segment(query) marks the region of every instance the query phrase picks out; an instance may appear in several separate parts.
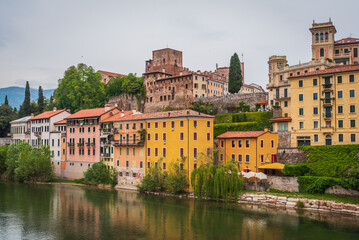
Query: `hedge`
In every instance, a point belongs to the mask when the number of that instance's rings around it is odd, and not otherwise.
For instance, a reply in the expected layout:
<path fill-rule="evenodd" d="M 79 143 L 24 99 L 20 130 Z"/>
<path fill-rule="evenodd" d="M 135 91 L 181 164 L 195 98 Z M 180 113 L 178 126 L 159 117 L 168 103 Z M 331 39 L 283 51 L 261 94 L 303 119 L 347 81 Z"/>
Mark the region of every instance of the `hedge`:
<path fill-rule="evenodd" d="M 255 131 L 260 130 L 257 123 L 255 122 L 242 122 L 240 123 L 229 123 L 215 124 L 214 127 L 214 137 L 216 137 L 228 131 Z"/>
<path fill-rule="evenodd" d="M 304 163 L 300 163 L 293 165 L 289 164 L 285 164 L 284 168 L 283 173 L 285 176 L 292 176 L 296 177 L 300 176 L 304 176 L 310 172 L 310 168 Z"/>
<path fill-rule="evenodd" d="M 311 170 L 312 174 L 317 176 L 336 177 L 342 177 L 346 175 L 349 169 L 357 168 L 359 161 L 357 155 L 359 152 L 359 145 L 332 145 L 328 146 L 309 146 L 297 147 L 308 153 L 307 159 L 308 166 Z"/>
<path fill-rule="evenodd" d="M 338 185 L 344 188 L 358 191 L 359 189 L 359 179 L 348 179 L 334 178 L 328 177 L 308 176 L 300 176 L 297 181 L 299 184 L 299 192 L 304 193 L 316 194 L 320 194 L 325 193 L 325 190 L 336 185 Z"/>
<path fill-rule="evenodd" d="M 259 127 L 261 131 L 265 128 L 271 128 L 272 124 L 269 121 L 269 119 L 273 118 L 273 112 L 247 112 L 245 113 L 221 114 L 217 115 L 216 116 L 216 123 L 219 124 L 223 123 L 248 122 L 257 122 L 257 123 Z"/>

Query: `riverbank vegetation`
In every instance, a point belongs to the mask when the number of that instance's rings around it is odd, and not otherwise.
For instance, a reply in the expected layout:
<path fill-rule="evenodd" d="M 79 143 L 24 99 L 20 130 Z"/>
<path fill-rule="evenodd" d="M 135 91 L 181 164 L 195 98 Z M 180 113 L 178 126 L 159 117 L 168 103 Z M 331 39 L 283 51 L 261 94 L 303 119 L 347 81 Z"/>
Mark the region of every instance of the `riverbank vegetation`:
<path fill-rule="evenodd" d="M 83 183 L 89 185 L 97 185 L 101 184 L 106 185 L 111 185 L 111 187 L 115 187 L 118 183 L 117 178 L 118 174 L 116 170 L 114 169 L 108 169 L 106 165 L 102 162 L 98 162 L 93 164 L 90 168 L 89 167 L 85 173 L 84 171 L 84 176 Z"/>
<path fill-rule="evenodd" d="M 53 180 L 54 174 L 53 167 L 51 161 L 52 154 L 50 150 L 49 146 L 41 146 L 38 148 L 33 147 L 27 143 L 23 142 L 18 143 L 20 144 L 13 144 L 6 146 L 0 146 L 0 175 L 8 179 L 22 182 L 27 181 L 34 181 L 47 182 Z"/>

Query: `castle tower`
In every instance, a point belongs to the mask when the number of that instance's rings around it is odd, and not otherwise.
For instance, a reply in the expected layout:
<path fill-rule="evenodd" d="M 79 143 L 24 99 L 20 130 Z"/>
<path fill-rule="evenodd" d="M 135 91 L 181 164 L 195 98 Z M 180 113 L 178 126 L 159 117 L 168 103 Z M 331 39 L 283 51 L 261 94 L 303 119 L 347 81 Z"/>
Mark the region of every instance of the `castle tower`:
<path fill-rule="evenodd" d="M 168 48 L 157 50 L 156 50 L 152 52 L 152 59 L 147 61 L 146 62 L 146 73 L 153 71 L 157 71 L 162 72 L 173 75 L 178 75 L 180 71 L 181 72 L 183 68 L 182 63 L 182 52 L 180 51 Z"/>
<path fill-rule="evenodd" d="M 332 22 L 331 23 L 331 19 L 329 19 L 329 22 L 321 23 L 315 23 L 313 20 L 312 28 L 308 29 L 311 31 L 312 35 L 312 59 L 316 60 L 329 58 L 333 60 L 334 52 L 334 41 L 335 37 L 336 29 Z"/>

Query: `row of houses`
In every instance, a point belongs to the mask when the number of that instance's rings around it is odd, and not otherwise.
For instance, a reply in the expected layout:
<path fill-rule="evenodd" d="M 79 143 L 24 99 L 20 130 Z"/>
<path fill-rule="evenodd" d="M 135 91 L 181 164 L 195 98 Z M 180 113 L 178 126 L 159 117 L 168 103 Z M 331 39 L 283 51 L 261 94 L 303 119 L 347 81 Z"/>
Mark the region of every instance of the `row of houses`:
<path fill-rule="evenodd" d="M 278 136 L 270 131 L 234 132 L 226 132 L 215 139 L 213 134 L 214 116 L 209 115 L 190 110 L 181 110 L 143 114 L 134 110 L 128 111 L 122 111 L 116 107 L 107 106 L 103 108 L 81 110 L 73 114 L 65 110 L 55 110 L 16 120 L 11 122 L 11 133 L 15 143 L 25 141 L 34 146 L 48 145 L 53 155 L 52 161 L 54 166 L 55 172 L 58 177 L 71 179 L 82 178 L 85 171 L 95 163 L 101 161 L 110 169 L 116 169 L 119 173 L 119 183 L 125 185 L 135 185 L 140 182 L 149 167 L 158 166 L 165 170 L 169 170 L 173 164 L 177 164 L 187 172 L 190 179 L 191 172 L 205 162 L 216 160 L 225 163 L 233 159 L 238 162 L 242 171 L 260 171 L 262 167 L 276 161 L 276 156 L 278 141 Z M 218 152 L 218 156 L 214 153 Z"/>

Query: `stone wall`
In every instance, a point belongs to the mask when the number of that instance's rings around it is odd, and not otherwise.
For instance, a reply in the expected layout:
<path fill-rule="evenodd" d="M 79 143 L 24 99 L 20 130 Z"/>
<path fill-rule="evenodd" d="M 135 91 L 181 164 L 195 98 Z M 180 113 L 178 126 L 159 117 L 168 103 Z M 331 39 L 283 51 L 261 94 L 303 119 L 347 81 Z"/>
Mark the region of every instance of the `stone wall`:
<path fill-rule="evenodd" d="M 347 196 L 359 198 L 359 191 L 352 190 L 350 189 L 346 189 L 342 187 L 337 185 L 338 186 L 329 187 L 331 188 L 326 189 L 325 193 L 330 194 L 342 196 Z"/>
<path fill-rule="evenodd" d="M 303 151 L 299 149 L 295 148 L 278 148 L 277 151 L 277 159 L 279 163 L 281 163 L 286 164 L 284 163 L 294 164 L 299 163 L 306 162 L 307 158 L 307 154 Z"/>
<path fill-rule="evenodd" d="M 270 189 L 274 189 L 282 191 L 295 192 L 299 192 L 299 188 L 298 190 L 299 185 L 296 177 L 292 177 L 276 176 L 272 176 L 268 175 L 267 178 L 268 184 L 269 182 L 269 187 Z"/>
<path fill-rule="evenodd" d="M 278 148 L 291 148 L 291 132 L 289 131 L 280 131 L 276 132 L 278 133 Z"/>
<path fill-rule="evenodd" d="M 128 94 L 123 94 L 121 95 L 112 97 L 108 100 L 106 104 L 108 104 L 111 106 L 117 106 L 119 109 L 127 111 L 130 110 L 136 110 L 140 112 L 143 112 L 144 110 L 144 101 L 141 101 L 141 105 L 139 106 L 138 106 L 136 97 L 134 95 Z"/>
<path fill-rule="evenodd" d="M 267 100 L 268 96 L 268 93 L 249 93 L 245 94 L 241 93 L 237 93 L 235 94 L 231 94 L 223 96 L 218 96 L 206 97 L 198 98 L 194 100 L 195 102 L 201 100 L 204 102 L 211 102 L 216 106 L 218 107 L 218 113 L 225 113 L 226 111 L 226 106 L 229 105 L 233 104 L 238 105 L 239 101 L 243 101 L 248 105 L 250 105 L 251 109 L 255 109 L 255 104 L 259 101 Z"/>

